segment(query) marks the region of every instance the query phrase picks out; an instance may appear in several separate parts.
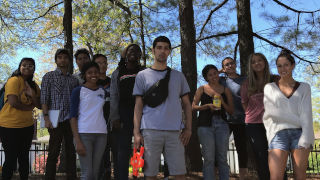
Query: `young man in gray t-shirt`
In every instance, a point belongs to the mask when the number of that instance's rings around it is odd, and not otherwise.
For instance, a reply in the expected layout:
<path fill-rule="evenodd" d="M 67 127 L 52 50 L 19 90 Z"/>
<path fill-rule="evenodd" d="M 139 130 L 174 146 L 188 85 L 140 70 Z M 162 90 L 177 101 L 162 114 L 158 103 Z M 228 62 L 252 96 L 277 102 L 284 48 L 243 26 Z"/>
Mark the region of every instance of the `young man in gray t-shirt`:
<path fill-rule="evenodd" d="M 138 148 L 142 143 L 145 148 L 145 152 L 144 156 L 145 162 L 144 174 L 147 180 L 150 179 L 156 179 L 158 172 L 160 162 L 160 158 L 162 151 L 168 164 L 169 174 L 175 176 L 175 179 L 185 179 L 185 175 L 186 171 L 184 155 L 184 146 L 187 145 L 191 136 L 191 124 L 192 118 L 191 109 L 191 105 L 188 94 L 190 90 L 184 75 L 180 72 L 175 70 L 171 70 L 168 91 L 168 95 L 165 101 L 161 104 L 153 108 L 146 105 L 144 105 L 142 97 L 151 86 L 159 80 L 164 78 L 167 72 L 167 58 L 171 52 L 171 44 L 169 39 L 164 36 L 159 36 L 154 40 L 152 52 L 154 56 L 154 63 L 152 67 L 139 72 L 136 77 L 133 95 L 136 96 L 136 102 L 134 112 L 134 146 Z M 182 107 L 183 108 L 186 120 L 184 125 L 182 121 Z"/>

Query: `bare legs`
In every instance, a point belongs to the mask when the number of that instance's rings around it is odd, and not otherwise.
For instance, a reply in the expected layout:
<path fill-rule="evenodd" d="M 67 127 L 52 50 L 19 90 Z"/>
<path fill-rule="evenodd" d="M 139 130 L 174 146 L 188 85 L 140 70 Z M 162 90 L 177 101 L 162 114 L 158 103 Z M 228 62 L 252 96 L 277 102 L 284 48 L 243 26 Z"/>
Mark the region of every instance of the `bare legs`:
<path fill-rule="evenodd" d="M 302 180 L 306 179 L 306 171 L 308 162 L 309 152 L 310 154 L 310 149 L 301 148 L 303 149 L 298 149 L 292 150 L 293 159 L 294 171 L 294 176 L 296 180 Z"/>
<path fill-rule="evenodd" d="M 270 179 L 273 180 L 282 180 L 283 178 L 286 166 L 287 159 L 289 154 L 289 152 L 278 149 L 273 149 L 269 151 L 269 155 L 268 159 L 270 172 Z M 291 153 L 293 157 L 294 179 L 298 180 L 302 180 L 306 179 L 306 172 L 308 160 L 309 152 L 310 154 L 310 149 L 300 148 L 302 149 L 295 149 L 291 151 Z"/>

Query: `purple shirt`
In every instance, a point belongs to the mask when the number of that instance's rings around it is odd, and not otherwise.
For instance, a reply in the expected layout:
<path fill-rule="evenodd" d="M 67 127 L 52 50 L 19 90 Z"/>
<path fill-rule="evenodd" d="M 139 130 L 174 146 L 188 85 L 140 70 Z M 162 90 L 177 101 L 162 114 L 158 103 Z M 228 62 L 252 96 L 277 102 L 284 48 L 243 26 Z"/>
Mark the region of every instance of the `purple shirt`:
<path fill-rule="evenodd" d="M 242 84 L 241 91 L 241 101 L 243 104 L 247 104 L 247 108 L 245 111 L 245 123 L 263 123 L 262 118 L 263 118 L 264 108 L 263 100 L 264 96 L 263 92 L 254 94 L 249 97 L 248 96 L 248 81 L 246 81 Z"/>

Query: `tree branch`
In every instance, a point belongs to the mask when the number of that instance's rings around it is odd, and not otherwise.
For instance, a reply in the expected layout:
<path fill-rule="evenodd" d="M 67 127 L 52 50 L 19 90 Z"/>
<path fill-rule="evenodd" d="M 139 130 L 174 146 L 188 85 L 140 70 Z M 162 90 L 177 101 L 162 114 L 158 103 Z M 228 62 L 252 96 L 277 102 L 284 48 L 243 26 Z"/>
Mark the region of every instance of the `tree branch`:
<path fill-rule="evenodd" d="M 139 12 L 140 16 L 139 15 L 140 23 L 140 35 L 142 47 L 142 58 L 144 62 L 144 68 L 146 65 L 146 53 L 145 55 L 146 51 L 145 45 L 144 34 L 144 26 L 143 11 L 143 7 L 142 0 L 139 0 L 139 6 L 140 14 Z"/>
<path fill-rule="evenodd" d="M 36 20 L 45 16 L 54 8 L 59 5 L 65 2 L 63 1 L 60 2 L 55 4 L 54 4 L 49 7 L 46 12 L 45 12 L 41 15 L 37 17 L 33 18 L 28 18 L 20 19 L 16 19 L 16 20 L 31 21 L 36 21 Z"/>
<path fill-rule="evenodd" d="M 10 28 L 8 24 L 7 24 L 1 14 L 0 15 L 0 19 L 1 21 L 5 26 L 13 35 L 17 36 Z"/>
<path fill-rule="evenodd" d="M 86 42 L 85 44 L 86 44 L 89 50 L 89 52 L 91 56 L 91 58 L 93 58 L 94 55 L 93 48 L 90 42 Z M 94 59 L 92 59 L 92 60 L 93 60 Z"/>
<path fill-rule="evenodd" d="M 201 41 L 209 39 L 218 37 L 222 36 L 226 36 L 231 35 L 238 34 L 238 31 L 232 31 L 230 32 L 218 34 L 213 35 L 202 38 L 198 38 L 196 41 L 196 43 L 201 42 Z"/>
<path fill-rule="evenodd" d="M 281 6 L 286 8 L 287 9 L 297 13 L 309 13 L 314 14 L 312 13 L 319 12 L 320 10 L 320 9 L 313 11 L 306 11 L 298 10 L 294 9 L 283 3 L 278 0 L 273 0 L 273 1 Z"/>
<path fill-rule="evenodd" d="M 297 32 L 296 36 L 295 41 L 296 39 L 296 47 L 298 44 L 298 37 L 299 29 L 300 17 L 300 13 L 298 13 L 297 24 L 296 32 L 297 30 L 296 34 Z"/>
<path fill-rule="evenodd" d="M 212 10 L 211 11 L 208 16 L 206 20 L 201 29 L 200 34 L 198 38 L 201 38 L 203 32 L 206 25 L 209 21 L 211 18 L 212 14 L 223 6 L 228 0 L 225 0 L 216 7 Z"/>
<path fill-rule="evenodd" d="M 309 64 L 311 67 L 313 71 L 313 72 L 318 73 L 320 74 L 320 71 L 315 70 L 315 68 L 314 68 L 312 63 L 309 63 Z"/>
<path fill-rule="evenodd" d="M 236 61 L 237 55 L 237 50 L 239 46 L 239 40 L 238 40 L 235 46 L 234 51 L 234 61 Z"/>
<path fill-rule="evenodd" d="M 209 39 L 218 37 L 225 36 L 233 35 L 238 33 L 238 31 L 230 31 L 230 32 L 218 34 L 213 35 L 202 38 L 198 38 L 196 41 L 196 43 L 201 42 L 201 41 Z M 182 45 L 178 45 L 172 48 L 173 49 L 180 47 Z"/>
<path fill-rule="evenodd" d="M 122 9 L 127 13 L 129 17 L 130 17 L 132 13 L 131 12 L 129 8 L 130 7 L 128 7 L 124 5 L 120 2 L 117 0 L 109 0 L 110 2 Z"/>
<path fill-rule="evenodd" d="M 279 45 L 263 37 L 262 37 L 259 35 L 255 33 L 253 33 L 253 36 L 266 42 L 270 44 L 275 47 L 281 48 L 282 49 L 286 49 L 288 50 L 286 47 L 282 46 Z M 291 54 L 300 60 L 304 61 L 310 64 L 320 64 L 320 62 L 315 62 L 307 60 L 301 57 L 289 50 L 291 53 Z"/>
<path fill-rule="evenodd" d="M 145 4 L 144 2 L 142 5 L 151 11 L 157 13 L 167 13 L 173 10 L 175 8 L 170 9 L 167 11 L 158 11 L 153 9 L 146 5 Z"/>

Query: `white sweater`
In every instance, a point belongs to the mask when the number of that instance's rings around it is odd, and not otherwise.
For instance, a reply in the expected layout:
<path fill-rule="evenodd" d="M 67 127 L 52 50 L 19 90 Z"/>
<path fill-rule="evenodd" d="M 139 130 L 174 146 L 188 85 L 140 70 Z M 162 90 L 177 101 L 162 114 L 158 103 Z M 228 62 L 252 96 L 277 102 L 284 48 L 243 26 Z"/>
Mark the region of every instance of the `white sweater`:
<path fill-rule="evenodd" d="M 280 90 L 278 86 L 274 83 L 270 83 L 265 86 L 264 91 L 264 103 L 265 111 L 263 117 L 263 122 L 265 126 L 267 133 L 267 137 L 269 144 L 277 132 L 284 129 L 298 128 L 302 128 L 302 134 L 299 140 L 298 145 L 303 147 L 308 148 L 314 143 L 314 136 L 312 114 L 311 95 L 311 91 L 310 86 L 306 83 L 301 82 L 299 86 L 290 98 L 287 98 Z"/>

